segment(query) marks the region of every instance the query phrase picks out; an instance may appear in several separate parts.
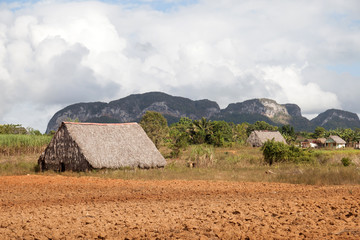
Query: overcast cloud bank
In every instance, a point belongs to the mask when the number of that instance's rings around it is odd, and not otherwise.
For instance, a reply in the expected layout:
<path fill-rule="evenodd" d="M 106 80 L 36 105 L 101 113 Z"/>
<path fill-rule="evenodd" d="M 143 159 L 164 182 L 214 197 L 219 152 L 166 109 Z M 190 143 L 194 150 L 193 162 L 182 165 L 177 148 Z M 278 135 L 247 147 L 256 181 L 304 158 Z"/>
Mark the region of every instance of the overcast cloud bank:
<path fill-rule="evenodd" d="M 355 1 L 214 1 L 156 1 L 157 7 L 147 1 L 139 1 L 135 4 L 128 1 L 111 2 L 89 1 L 39 1 L 32 3 L 0 3 L 0 123 L 21 123 L 44 131 L 51 116 L 62 107 L 77 102 L 114 100 L 131 94 L 152 91 L 160 91 L 193 99 L 205 98 L 216 101 L 223 107 L 232 102 L 238 102 L 253 98 L 271 98 L 280 103 L 296 103 L 301 107 L 303 114 L 316 114 L 330 108 L 337 108 L 360 113 L 358 89 L 360 85 L 360 1 Z"/>

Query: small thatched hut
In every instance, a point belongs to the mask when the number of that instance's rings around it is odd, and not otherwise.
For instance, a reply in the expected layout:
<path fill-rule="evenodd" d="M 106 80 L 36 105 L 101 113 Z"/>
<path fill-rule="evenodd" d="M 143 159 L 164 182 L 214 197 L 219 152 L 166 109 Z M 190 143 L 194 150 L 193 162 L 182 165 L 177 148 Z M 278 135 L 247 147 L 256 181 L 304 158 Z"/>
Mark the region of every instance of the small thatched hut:
<path fill-rule="evenodd" d="M 347 142 L 338 136 L 334 135 L 332 135 L 327 138 L 325 143 L 326 147 L 333 147 L 338 149 L 339 148 L 345 148 L 346 143 Z"/>
<path fill-rule="evenodd" d="M 84 171 L 92 169 L 130 167 L 150 168 L 157 167 L 165 167 L 166 161 L 138 123 L 110 124 L 86 123 L 63 122 L 47 147 L 40 157 L 38 161 L 41 170 L 48 170 L 63 171 L 67 170 L 76 171 Z"/>
<path fill-rule="evenodd" d="M 261 147 L 267 140 L 271 140 L 274 139 L 274 141 L 286 143 L 286 142 L 282 135 L 277 131 L 266 131 L 254 130 L 250 135 L 247 140 L 247 143 L 254 147 Z"/>

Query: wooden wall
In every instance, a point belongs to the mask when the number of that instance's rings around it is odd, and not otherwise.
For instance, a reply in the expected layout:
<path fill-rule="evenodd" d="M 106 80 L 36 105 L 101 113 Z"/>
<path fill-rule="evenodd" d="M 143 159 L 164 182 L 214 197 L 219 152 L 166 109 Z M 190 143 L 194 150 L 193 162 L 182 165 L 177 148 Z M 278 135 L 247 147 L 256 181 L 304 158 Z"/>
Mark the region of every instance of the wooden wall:
<path fill-rule="evenodd" d="M 65 125 L 62 125 L 60 129 L 56 133 L 48 146 L 44 152 L 40 157 L 38 161 L 41 171 L 47 170 L 62 171 L 86 171 L 92 169 L 91 165 L 88 162 L 85 158 L 76 142 L 72 139 L 67 130 Z"/>

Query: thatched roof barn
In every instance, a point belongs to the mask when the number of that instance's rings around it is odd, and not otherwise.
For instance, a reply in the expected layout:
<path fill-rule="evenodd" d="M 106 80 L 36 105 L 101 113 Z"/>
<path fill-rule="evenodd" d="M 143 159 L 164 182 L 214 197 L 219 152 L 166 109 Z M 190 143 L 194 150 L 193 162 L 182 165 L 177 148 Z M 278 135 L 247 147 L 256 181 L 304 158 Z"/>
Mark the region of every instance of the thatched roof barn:
<path fill-rule="evenodd" d="M 274 141 L 286 143 L 286 142 L 282 135 L 277 131 L 268 131 L 254 130 L 250 135 L 247 140 L 247 143 L 254 147 L 261 147 L 267 140 L 271 140 L 274 139 Z"/>
<path fill-rule="evenodd" d="M 165 167 L 166 161 L 138 123 L 110 124 L 86 123 L 63 122 L 47 147 L 40 157 L 38 161 L 41 170 L 48 170 L 63 171 L 67 170 L 76 171 L 86 171 L 92 169 L 129 167 L 151 168 L 158 167 Z"/>

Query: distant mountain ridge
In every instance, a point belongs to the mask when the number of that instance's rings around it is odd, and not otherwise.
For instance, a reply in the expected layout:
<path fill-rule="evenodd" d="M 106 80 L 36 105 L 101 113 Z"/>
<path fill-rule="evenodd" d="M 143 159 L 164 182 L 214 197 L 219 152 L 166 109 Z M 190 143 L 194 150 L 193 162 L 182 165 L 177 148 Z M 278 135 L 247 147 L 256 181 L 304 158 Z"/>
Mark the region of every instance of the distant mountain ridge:
<path fill-rule="evenodd" d="M 319 114 L 316 118 L 312 119 L 311 122 L 314 126 L 321 126 L 325 128 L 325 129 L 346 128 L 359 128 L 359 118 L 357 114 L 346 111 L 334 109 L 329 109 L 324 112 Z"/>
<path fill-rule="evenodd" d="M 229 122 L 239 123 L 244 122 L 253 123 L 257 121 L 265 121 L 271 124 L 281 126 L 279 125 L 290 124 L 298 131 L 311 131 L 317 126 L 322 126 L 327 129 L 340 127 L 349 128 L 353 128 L 360 127 L 360 121 L 357 115 L 353 113 L 341 110 L 331 109 L 326 111 L 310 121 L 302 116 L 300 107 L 295 104 L 279 104 L 273 100 L 264 98 L 260 99 L 253 99 L 242 102 L 234 103 L 229 104 L 225 109 L 220 109 L 219 105 L 213 101 L 205 99 L 195 101 L 187 98 L 175 96 L 160 92 L 149 92 L 141 94 L 133 94 L 128 96 L 108 103 L 100 102 L 78 103 L 70 105 L 58 111 L 49 121 L 46 132 L 57 129 L 63 120 L 70 119 L 78 119 L 82 122 L 96 122 L 115 123 L 139 121 L 146 111 L 155 111 L 160 113 L 166 117 L 169 123 L 177 122 L 182 117 L 188 117 L 192 119 L 199 119 L 203 117 L 213 120 L 223 120 Z"/>

